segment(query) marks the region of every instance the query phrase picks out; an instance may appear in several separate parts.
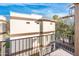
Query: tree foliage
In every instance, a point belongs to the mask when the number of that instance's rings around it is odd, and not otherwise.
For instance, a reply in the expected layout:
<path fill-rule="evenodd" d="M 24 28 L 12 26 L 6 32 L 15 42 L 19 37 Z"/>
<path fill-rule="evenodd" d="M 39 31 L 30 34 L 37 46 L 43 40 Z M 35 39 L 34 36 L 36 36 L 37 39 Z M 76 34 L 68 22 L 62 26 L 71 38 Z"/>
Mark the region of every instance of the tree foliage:
<path fill-rule="evenodd" d="M 73 24 L 69 25 L 65 23 L 64 22 L 61 18 L 56 15 L 54 15 L 53 18 L 54 21 L 55 19 L 56 23 L 56 37 L 60 38 L 60 37 L 64 38 L 69 37 L 74 35 L 74 25 Z"/>

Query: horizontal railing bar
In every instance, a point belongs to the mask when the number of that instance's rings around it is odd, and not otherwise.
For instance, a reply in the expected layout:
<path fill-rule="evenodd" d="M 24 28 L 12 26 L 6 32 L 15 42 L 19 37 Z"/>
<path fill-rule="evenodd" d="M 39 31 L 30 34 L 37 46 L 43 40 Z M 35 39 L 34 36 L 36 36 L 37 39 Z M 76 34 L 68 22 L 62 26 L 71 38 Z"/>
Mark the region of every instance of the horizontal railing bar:
<path fill-rule="evenodd" d="M 68 47 L 74 49 L 74 47 L 70 45 L 63 43 L 54 41 L 56 42 L 54 43 L 58 43 Z"/>
<path fill-rule="evenodd" d="M 34 36 L 30 37 L 24 38 L 13 39 L 9 40 L 12 41 L 18 40 L 27 39 L 37 37 L 42 37 L 40 36 Z M 53 34 L 47 34 L 50 35 L 55 35 Z M 7 42 L 5 41 L 0 41 L 1 42 Z M 46 35 L 41 35 L 44 36 L 48 36 Z"/>

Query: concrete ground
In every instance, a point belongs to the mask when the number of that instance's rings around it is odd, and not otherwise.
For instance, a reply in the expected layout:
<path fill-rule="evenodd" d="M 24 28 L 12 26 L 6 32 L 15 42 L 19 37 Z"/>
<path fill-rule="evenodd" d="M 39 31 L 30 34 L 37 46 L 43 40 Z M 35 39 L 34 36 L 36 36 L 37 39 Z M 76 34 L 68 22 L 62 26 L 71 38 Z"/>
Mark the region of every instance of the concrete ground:
<path fill-rule="evenodd" d="M 62 49 L 59 49 L 55 51 L 45 56 L 73 56 L 73 55 L 69 53 Z"/>

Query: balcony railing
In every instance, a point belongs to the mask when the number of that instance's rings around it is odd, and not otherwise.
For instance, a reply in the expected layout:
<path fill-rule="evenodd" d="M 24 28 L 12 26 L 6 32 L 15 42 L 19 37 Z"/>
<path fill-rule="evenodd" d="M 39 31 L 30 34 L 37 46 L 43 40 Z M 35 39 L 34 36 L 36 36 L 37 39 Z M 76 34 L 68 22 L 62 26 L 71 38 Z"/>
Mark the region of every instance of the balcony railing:
<path fill-rule="evenodd" d="M 52 34 L 48 35 L 38 36 L 23 38 L 17 39 L 7 39 L 4 41 L 0 41 L 0 55 L 3 56 L 40 56 L 40 55 L 44 56 L 51 53 L 52 52 L 59 48 L 61 48 L 72 54 L 74 54 L 74 47 L 68 44 L 57 41 L 55 41 L 54 36 L 54 34 Z"/>
<path fill-rule="evenodd" d="M 56 49 L 62 48 L 63 49 L 73 55 L 74 55 L 75 49 L 74 51 L 74 46 L 68 43 L 64 42 L 64 43 L 61 41 L 57 41 L 55 42 L 56 46 L 55 44 Z"/>
<path fill-rule="evenodd" d="M 51 52 L 54 51 L 51 49 L 53 45 L 53 43 L 52 43 L 54 39 L 53 38 L 54 37 L 54 34 L 50 34 L 50 35 L 43 35 L 43 36 L 34 36 L 34 37 L 28 37 L 28 38 L 12 39 L 10 40 L 10 39 L 6 39 L 5 41 L 0 41 L 0 54 L 1 56 L 3 55 L 4 56 L 5 55 L 5 56 L 17 56 L 18 55 L 18 56 L 39 56 L 39 55 L 45 55 Z M 40 41 L 42 41 L 40 42 Z M 41 42 L 42 42 L 42 43 Z M 41 43 L 41 44 L 40 43 Z"/>

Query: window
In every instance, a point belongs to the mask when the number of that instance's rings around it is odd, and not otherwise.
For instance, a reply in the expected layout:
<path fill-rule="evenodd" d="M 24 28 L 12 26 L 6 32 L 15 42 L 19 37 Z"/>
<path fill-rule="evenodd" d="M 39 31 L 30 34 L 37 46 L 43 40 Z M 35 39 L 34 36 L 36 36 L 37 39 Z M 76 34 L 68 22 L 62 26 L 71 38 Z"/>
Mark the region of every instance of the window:
<path fill-rule="evenodd" d="M 39 21 L 35 21 L 36 24 L 39 24 Z"/>
<path fill-rule="evenodd" d="M 30 22 L 26 22 L 26 24 L 30 24 Z"/>

